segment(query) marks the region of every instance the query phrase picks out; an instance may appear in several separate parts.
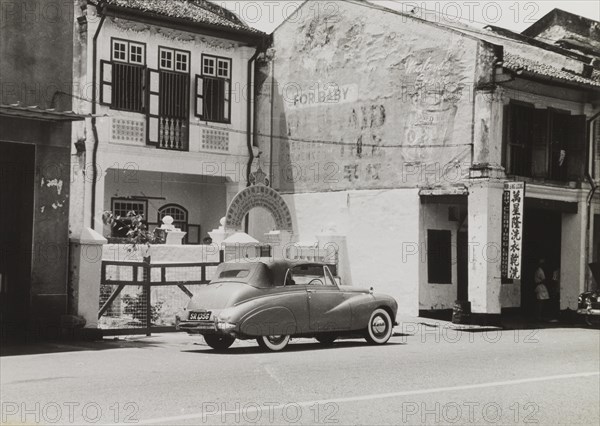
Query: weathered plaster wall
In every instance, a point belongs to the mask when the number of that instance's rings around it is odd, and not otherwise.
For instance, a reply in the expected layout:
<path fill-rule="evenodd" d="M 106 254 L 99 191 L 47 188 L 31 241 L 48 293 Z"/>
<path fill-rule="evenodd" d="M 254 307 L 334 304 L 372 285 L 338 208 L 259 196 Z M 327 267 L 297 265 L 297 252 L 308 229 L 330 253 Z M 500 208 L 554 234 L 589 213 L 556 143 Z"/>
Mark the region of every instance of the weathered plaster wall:
<path fill-rule="evenodd" d="M 545 42 L 551 41 L 555 42 L 562 39 L 566 39 L 575 40 L 586 44 L 596 49 L 600 49 L 600 24 L 596 23 L 588 28 L 580 25 L 578 33 L 566 28 L 561 24 L 555 24 L 548 27 L 538 35 L 535 38 Z"/>
<path fill-rule="evenodd" d="M 24 105 L 37 105 L 41 108 L 56 108 L 60 110 L 70 110 L 72 104 L 70 95 L 72 78 L 73 10 L 73 2 L 58 0 L 41 0 L 13 1 L 1 0 L 2 16 L 0 43 L 0 85 L 0 103 L 9 104 L 20 102 Z M 58 94 L 65 91 L 66 95 Z"/>
<path fill-rule="evenodd" d="M 407 249 L 419 241 L 419 212 L 420 202 L 417 189 L 384 190 L 344 191 L 324 193 L 285 194 L 284 198 L 295 215 L 294 226 L 298 241 L 317 241 L 316 236 L 325 231 L 335 234 L 346 236 L 348 256 L 353 285 L 361 287 L 373 286 L 375 291 L 389 294 L 397 299 L 400 314 L 418 315 L 419 279 L 419 265 L 418 256 L 407 255 Z"/>
<path fill-rule="evenodd" d="M 273 160 L 276 164 L 273 185 L 285 192 L 305 192 L 350 189 L 413 187 L 420 185 L 445 185 L 467 175 L 470 161 L 473 124 L 472 89 L 475 78 L 479 42 L 468 36 L 408 17 L 371 8 L 352 2 L 335 2 L 336 15 L 313 13 L 306 4 L 274 33 L 274 120 L 270 123 L 271 81 L 268 76 L 259 96 L 259 134 L 268 135 L 273 124 Z M 263 153 L 271 152 L 270 139 L 263 137 L 259 139 Z"/>
<path fill-rule="evenodd" d="M 35 161 L 33 207 L 33 244 L 30 251 L 22 254 L 31 256 L 31 308 L 36 317 L 48 317 L 58 318 L 57 316 L 66 312 L 67 294 L 68 232 L 70 169 L 70 123 L 64 124 L 42 122 L 15 118 L 2 118 L 0 125 L 2 131 L 0 138 L 7 141 L 16 141 L 35 145 Z"/>

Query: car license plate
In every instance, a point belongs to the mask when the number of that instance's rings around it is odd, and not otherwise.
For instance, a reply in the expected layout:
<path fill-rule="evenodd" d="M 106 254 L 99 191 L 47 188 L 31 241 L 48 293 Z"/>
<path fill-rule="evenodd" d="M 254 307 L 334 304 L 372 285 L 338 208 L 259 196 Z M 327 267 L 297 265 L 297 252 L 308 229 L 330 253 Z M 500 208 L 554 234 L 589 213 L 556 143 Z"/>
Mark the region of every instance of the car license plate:
<path fill-rule="evenodd" d="M 206 312 L 191 312 L 189 316 L 189 320 L 193 320 L 206 321 L 210 319 L 211 313 L 210 311 Z"/>

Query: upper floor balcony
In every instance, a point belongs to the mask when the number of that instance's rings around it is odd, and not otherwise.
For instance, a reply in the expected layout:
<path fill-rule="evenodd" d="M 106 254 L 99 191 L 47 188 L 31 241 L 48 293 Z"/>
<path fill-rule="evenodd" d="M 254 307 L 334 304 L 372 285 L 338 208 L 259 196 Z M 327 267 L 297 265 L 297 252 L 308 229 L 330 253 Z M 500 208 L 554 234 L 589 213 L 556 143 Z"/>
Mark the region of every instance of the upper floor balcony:
<path fill-rule="evenodd" d="M 100 60 L 100 104 L 109 111 L 110 121 L 109 140 L 114 143 L 140 145 L 173 151 L 208 151 L 220 153 L 230 153 L 230 138 L 232 134 L 232 93 L 233 59 L 201 53 L 192 58 L 192 51 L 156 46 L 157 53 L 152 62 L 156 62 L 156 69 L 146 65 L 147 45 L 143 43 L 111 38 L 111 60 Z M 232 139 L 241 139 L 243 135 L 235 134 Z M 232 153 L 239 154 L 239 150 L 234 149 Z"/>
<path fill-rule="evenodd" d="M 541 109 L 524 102 L 511 101 L 505 108 L 504 115 L 504 164 L 507 174 L 553 184 L 577 184 L 585 179 L 586 163 L 586 115 L 574 115 L 569 111 L 550 108 Z"/>

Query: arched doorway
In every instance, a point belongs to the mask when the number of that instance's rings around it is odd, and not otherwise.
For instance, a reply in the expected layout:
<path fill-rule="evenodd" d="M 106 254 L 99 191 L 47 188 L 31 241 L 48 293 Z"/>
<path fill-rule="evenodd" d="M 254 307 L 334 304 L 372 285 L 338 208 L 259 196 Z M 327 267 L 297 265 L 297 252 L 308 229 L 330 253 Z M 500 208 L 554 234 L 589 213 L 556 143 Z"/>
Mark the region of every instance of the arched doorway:
<path fill-rule="evenodd" d="M 238 193 L 231 202 L 227 210 L 225 225 L 226 229 L 234 231 L 243 231 L 244 223 L 244 219 L 249 212 L 256 208 L 264 209 L 272 216 L 277 230 L 293 232 L 292 216 L 286 202 L 276 190 L 264 185 L 255 185 L 246 188 Z"/>

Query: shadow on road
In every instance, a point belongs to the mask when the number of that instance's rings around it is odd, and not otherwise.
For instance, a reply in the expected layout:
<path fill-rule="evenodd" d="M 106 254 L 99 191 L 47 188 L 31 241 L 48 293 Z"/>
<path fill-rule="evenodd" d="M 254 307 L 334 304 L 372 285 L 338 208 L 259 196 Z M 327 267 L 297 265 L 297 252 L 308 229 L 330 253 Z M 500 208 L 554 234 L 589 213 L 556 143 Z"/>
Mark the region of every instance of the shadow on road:
<path fill-rule="evenodd" d="M 111 338 L 103 338 L 105 339 L 94 341 L 7 341 L 3 341 L 0 347 L 0 357 L 57 353 L 67 352 L 96 351 L 116 349 L 146 348 L 160 346 L 159 343 L 146 340 L 142 341 Z"/>
<path fill-rule="evenodd" d="M 358 347 L 374 347 L 365 341 L 351 340 L 341 340 L 329 345 L 326 345 L 315 342 L 305 342 L 295 343 L 292 341 L 284 350 L 278 353 L 311 351 L 338 349 L 350 349 Z M 233 347 L 223 351 L 218 351 L 211 348 L 209 346 L 197 343 L 203 347 L 191 350 L 182 350 L 181 352 L 191 353 L 240 355 L 243 354 L 275 354 L 279 352 L 272 352 L 268 350 L 260 348 L 258 345 L 248 346 Z M 405 342 L 398 342 L 390 341 L 383 346 L 407 345 Z"/>
<path fill-rule="evenodd" d="M 562 311 L 553 318 L 547 318 L 540 320 L 533 319 L 530 314 L 519 312 L 503 312 L 497 324 L 472 324 L 468 322 L 460 324 L 452 324 L 452 310 L 441 310 L 439 311 L 424 311 L 420 312 L 421 321 L 417 323 L 430 327 L 450 327 L 462 331 L 474 333 L 483 332 L 500 329 L 505 330 L 522 330 L 545 329 L 599 329 L 597 324 L 592 325 L 586 324 L 585 319 L 572 311 Z"/>

